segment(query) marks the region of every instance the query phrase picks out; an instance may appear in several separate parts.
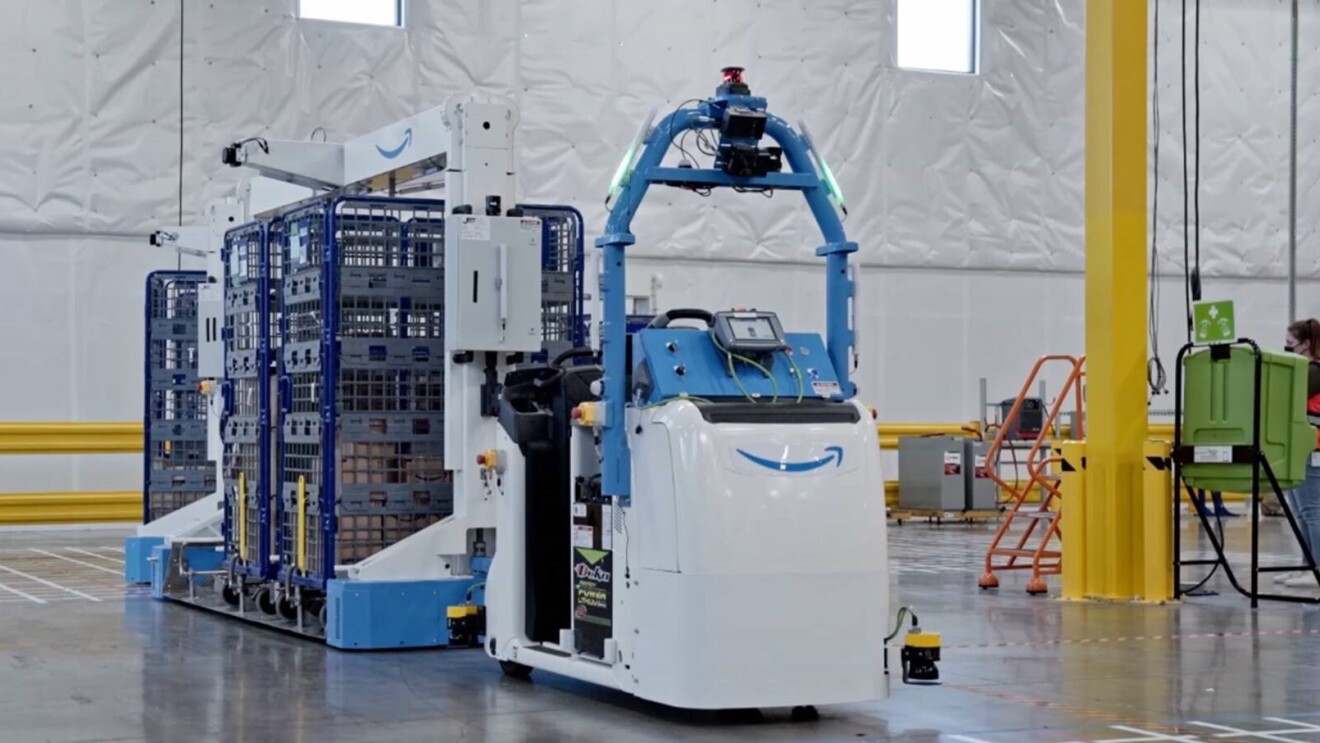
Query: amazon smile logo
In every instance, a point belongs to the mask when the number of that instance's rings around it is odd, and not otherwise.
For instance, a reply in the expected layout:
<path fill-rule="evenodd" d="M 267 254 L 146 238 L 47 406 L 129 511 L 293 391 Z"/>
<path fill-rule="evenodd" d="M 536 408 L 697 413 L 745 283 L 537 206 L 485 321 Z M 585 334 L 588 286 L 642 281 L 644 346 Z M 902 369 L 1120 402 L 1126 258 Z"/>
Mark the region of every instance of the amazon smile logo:
<path fill-rule="evenodd" d="M 811 472 L 825 467 L 832 464 L 837 468 L 843 466 L 844 452 L 841 446 L 831 446 L 824 448 L 828 455 L 821 458 L 796 462 L 773 460 L 759 457 L 741 449 L 735 449 L 742 457 L 755 464 L 764 468 L 780 472 L 799 473 Z"/>
<path fill-rule="evenodd" d="M 392 149 L 387 149 L 377 145 L 376 148 L 383 158 L 392 160 L 397 158 L 405 152 L 411 144 L 413 139 L 413 130 L 409 127 L 405 132 L 403 140 L 398 146 Z"/>

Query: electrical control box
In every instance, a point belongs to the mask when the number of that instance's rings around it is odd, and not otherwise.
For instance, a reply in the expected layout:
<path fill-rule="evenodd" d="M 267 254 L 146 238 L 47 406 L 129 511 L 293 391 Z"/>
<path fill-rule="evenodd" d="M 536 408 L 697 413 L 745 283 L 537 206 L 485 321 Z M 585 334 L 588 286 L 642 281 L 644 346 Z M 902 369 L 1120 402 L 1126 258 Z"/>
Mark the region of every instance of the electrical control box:
<path fill-rule="evenodd" d="M 937 437 L 905 437 L 899 439 L 899 504 L 901 508 L 927 510 L 962 511 L 967 507 L 968 480 L 967 441 L 960 437 L 941 436 Z"/>
<path fill-rule="evenodd" d="M 997 508 L 998 491 L 996 483 L 990 476 L 992 463 L 986 459 L 991 443 L 952 436 L 934 437 L 905 437 L 899 439 L 899 499 L 901 508 L 924 510 L 959 511 L 991 511 Z"/>
<path fill-rule="evenodd" d="M 986 441 L 967 440 L 968 456 L 970 463 L 966 509 L 974 511 L 992 511 L 998 507 L 998 485 L 991 477 L 991 463 L 986 459 L 993 442 Z"/>
<path fill-rule="evenodd" d="M 222 285 L 218 282 L 209 282 L 198 285 L 198 377 L 202 379 L 219 379 L 224 377 L 224 346 L 222 336 L 224 308 L 224 297 Z"/>
<path fill-rule="evenodd" d="M 453 215 L 445 227 L 445 336 L 449 351 L 536 352 L 542 349 L 542 227 L 540 219 L 529 217 L 497 217 L 474 215 Z"/>
<path fill-rule="evenodd" d="M 756 366 L 730 357 L 711 332 L 703 328 L 644 328 L 632 336 L 633 392 L 649 403 L 685 396 L 692 396 L 713 400 L 746 400 L 791 402 L 800 399 L 836 399 L 840 393 L 839 379 L 820 336 L 812 333 L 780 333 L 780 340 L 773 341 L 779 352 L 761 356 Z"/>

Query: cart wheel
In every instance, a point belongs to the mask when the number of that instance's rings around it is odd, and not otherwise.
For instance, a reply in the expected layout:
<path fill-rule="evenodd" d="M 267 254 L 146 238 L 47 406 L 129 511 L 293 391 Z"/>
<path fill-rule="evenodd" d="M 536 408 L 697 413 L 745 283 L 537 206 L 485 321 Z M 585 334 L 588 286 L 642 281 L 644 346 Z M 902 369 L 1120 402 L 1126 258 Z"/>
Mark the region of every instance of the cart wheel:
<path fill-rule="evenodd" d="M 259 609 L 264 613 L 270 615 L 276 614 L 277 609 L 275 601 L 271 591 L 268 587 L 263 586 L 256 591 L 254 598 Z"/>
<path fill-rule="evenodd" d="M 1027 593 L 1031 595 L 1042 595 L 1048 593 L 1048 588 L 1044 580 L 1039 577 L 1034 577 L 1029 580 L 1026 589 Z"/>
<path fill-rule="evenodd" d="M 299 608 L 288 596 L 283 596 L 277 603 L 277 609 L 280 616 L 289 621 L 296 621 L 298 616 Z"/>
<path fill-rule="evenodd" d="M 997 588 L 999 587 L 999 580 L 995 574 L 987 571 L 978 581 L 978 586 L 983 590 Z"/>
<path fill-rule="evenodd" d="M 232 584 L 227 582 L 222 586 L 221 595 L 225 603 L 231 606 L 238 606 L 239 602 L 239 591 L 234 588 Z"/>

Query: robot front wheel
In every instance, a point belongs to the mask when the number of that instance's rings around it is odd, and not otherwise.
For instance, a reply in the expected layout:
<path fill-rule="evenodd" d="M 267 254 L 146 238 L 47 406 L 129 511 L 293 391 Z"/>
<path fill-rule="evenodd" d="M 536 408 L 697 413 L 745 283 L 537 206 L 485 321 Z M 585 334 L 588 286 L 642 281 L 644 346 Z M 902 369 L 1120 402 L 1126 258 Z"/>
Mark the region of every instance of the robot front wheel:
<path fill-rule="evenodd" d="M 816 707 L 809 705 L 792 707 L 791 718 L 793 722 L 811 722 L 819 720 L 819 713 Z"/>
<path fill-rule="evenodd" d="M 533 670 L 531 667 L 509 660 L 499 660 L 501 669 L 505 675 L 519 679 L 528 679 Z"/>

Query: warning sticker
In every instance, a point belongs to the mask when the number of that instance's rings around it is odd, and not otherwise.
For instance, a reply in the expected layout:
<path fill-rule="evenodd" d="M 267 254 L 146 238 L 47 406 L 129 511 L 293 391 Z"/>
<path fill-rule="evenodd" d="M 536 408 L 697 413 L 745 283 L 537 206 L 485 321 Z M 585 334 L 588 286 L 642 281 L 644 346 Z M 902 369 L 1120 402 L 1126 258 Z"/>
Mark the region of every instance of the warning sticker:
<path fill-rule="evenodd" d="M 1197 464 L 1233 463 L 1233 451 L 1231 446 L 1198 446 L 1193 449 L 1193 461 Z"/>
<path fill-rule="evenodd" d="M 573 546 L 577 547 L 590 549 L 594 547 L 594 528 L 590 526 L 576 525 L 573 528 Z"/>
<path fill-rule="evenodd" d="M 586 518 L 588 514 L 587 504 L 583 503 L 574 503 L 573 508 L 573 516 L 576 518 Z"/>
<path fill-rule="evenodd" d="M 832 397 L 840 393 L 840 387 L 837 382 L 816 380 L 811 383 L 814 393 L 821 397 L 828 398 Z"/>
<path fill-rule="evenodd" d="M 946 476 L 955 475 L 960 475 L 962 471 L 962 454 L 958 452 L 944 452 L 944 473 Z"/>
<path fill-rule="evenodd" d="M 465 216 L 461 218 L 461 235 L 464 240 L 473 240 L 486 241 L 490 240 L 491 230 L 490 220 L 486 217 L 474 216 Z"/>
<path fill-rule="evenodd" d="M 974 477 L 980 479 L 984 479 L 989 477 L 986 456 L 981 455 L 977 455 L 974 460 Z"/>

